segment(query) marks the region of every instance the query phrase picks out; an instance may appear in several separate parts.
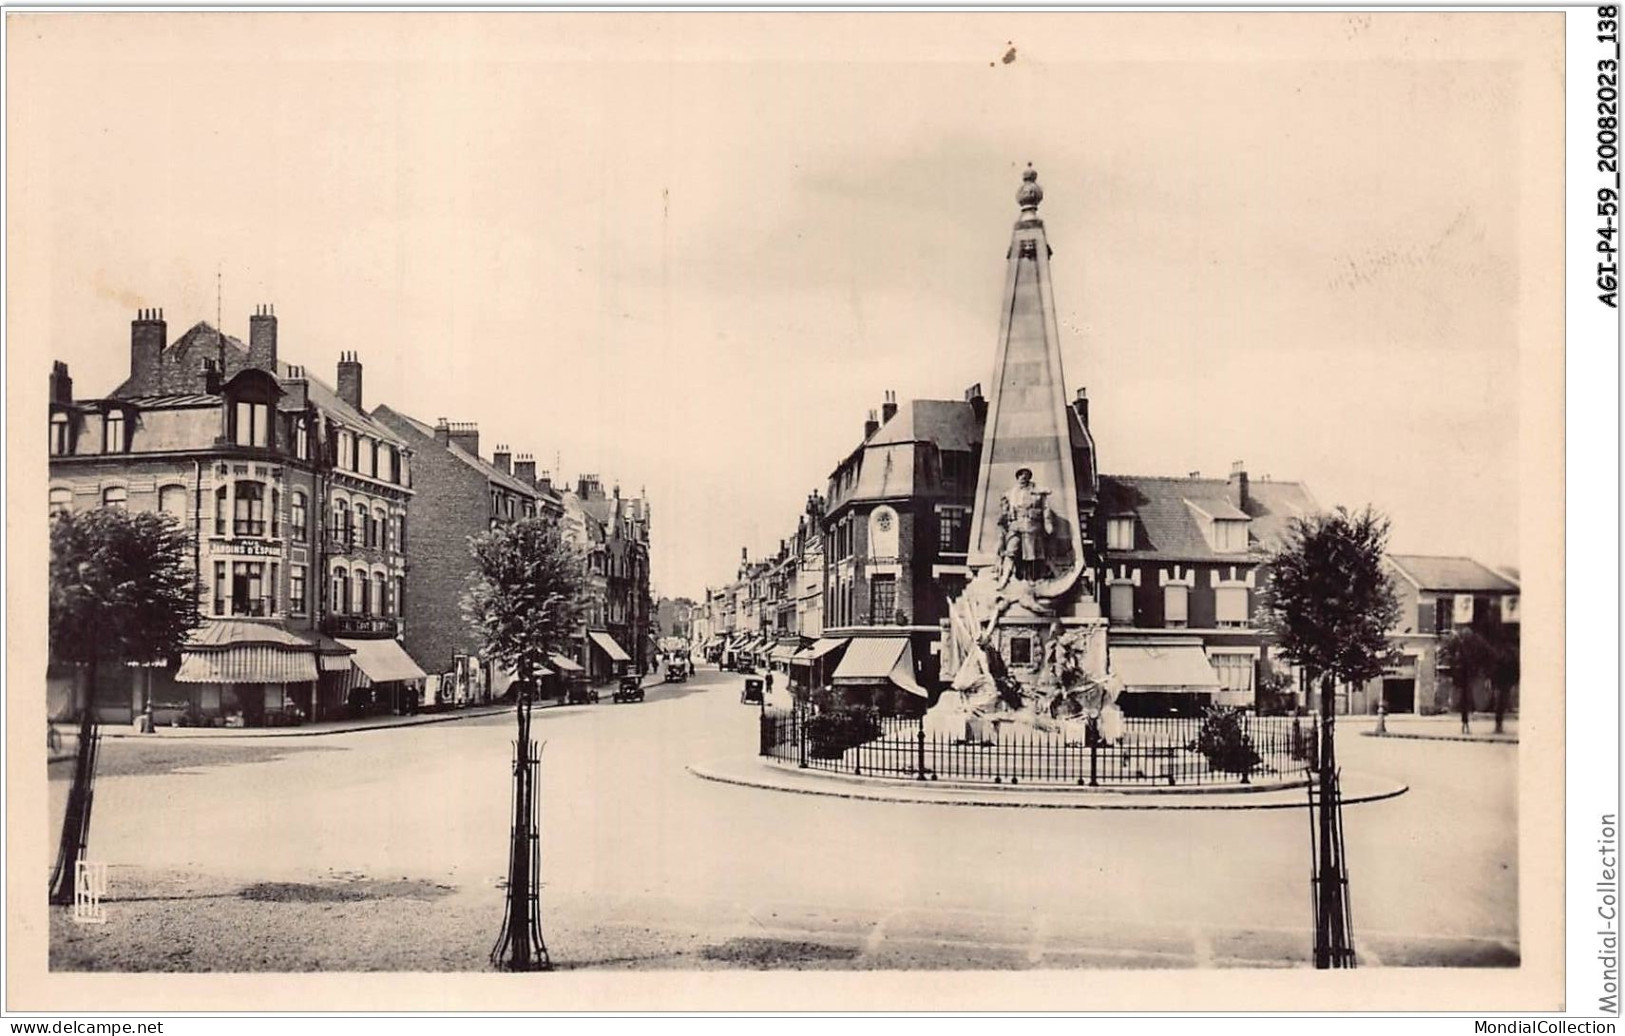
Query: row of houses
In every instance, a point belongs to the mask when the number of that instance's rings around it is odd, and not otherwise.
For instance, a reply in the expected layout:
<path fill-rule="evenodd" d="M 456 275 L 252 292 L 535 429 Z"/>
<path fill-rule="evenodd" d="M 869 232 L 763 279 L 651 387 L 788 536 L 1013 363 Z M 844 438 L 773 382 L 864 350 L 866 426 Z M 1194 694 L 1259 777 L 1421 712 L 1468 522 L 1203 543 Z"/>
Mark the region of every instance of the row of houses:
<path fill-rule="evenodd" d="M 278 319 L 269 305 L 251 315 L 247 343 L 201 321 L 170 342 L 162 310 L 141 310 L 131 325 L 129 377 L 104 397 L 76 399 L 68 366 L 56 362 L 50 376 L 50 513 L 110 506 L 170 513 L 192 534 L 196 596 L 204 619 L 180 658 L 163 667 L 120 668 L 98 675 L 95 708 L 103 721 L 129 721 L 151 701 L 158 721 L 276 723 L 486 701 L 501 695 L 514 677 L 480 656 L 480 640 L 462 617 L 460 599 L 473 569 L 467 539 L 495 527 L 535 515 L 555 519 L 586 558 L 592 592 L 587 623 L 572 654 L 555 658 L 560 672 L 604 681 L 624 669 L 648 669 L 650 508 L 646 496 L 626 499 L 590 474 L 558 487 L 527 453 L 514 456 L 505 445 L 483 456 L 476 424 L 438 419 L 432 424 L 384 404 L 366 408 L 362 362 L 355 352 L 341 353 L 333 386 L 280 357 Z M 86 683 L 86 673 L 52 671 L 52 711 L 66 712 Z"/>
<path fill-rule="evenodd" d="M 953 677 L 936 666 L 949 602 L 966 587 L 969 526 L 986 408 L 979 385 L 957 400 L 886 401 L 866 422 L 861 443 L 833 469 L 825 491 L 810 494 L 794 531 L 767 557 L 742 556 L 733 581 L 708 589 L 693 622 L 695 641 L 717 662 L 741 656 L 785 670 L 797 684 L 891 683 L 900 662 L 915 685 L 933 690 Z M 1095 474 L 1087 395 L 1080 389 L 1071 411 L 1074 459 L 1094 559 L 1094 578 L 1114 665 L 1147 706 L 1169 696 L 1199 693 L 1217 704 L 1270 705 L 1272 695 L 1308 703 L 1297 672 L 1274 655 L 1259 613 L 1268 555 L 1280 546 L 1292 519 L 1314 513 L 1320 505 L 1304 483 L 1252 476 L 1239 461 L 1225 477 Z M 1456 690 L 1438 659 L 1438 645 L 1452 630 L 1477 623 L 1518 623 L 1519 586 L 1514 578 L 1470 558 L 1392 554 L 1387 560 L 1402 607 L 1402 620 L 1391 636 L 1395 659 L 1384 676 L 1368 685 L 1340 689 L 1339 710 L 1433 713 L 1454 709 Z M 862 645 L 867 668 L 843 663 L 852 642 L 878 640 L 887 646 Z"/>
<path fill-rule="evenodd" d="M 1042 476 L 1046 537 L 1055 522 L 1082 582 L 1075 622 L 1106 620 L 1108 665 L 1125 690 L 1124 711 L 1183 711 L 1208 702 L 1275 709 L 1310 704 L 1302 676 L 1280 658 L 1260 622 L 1269 556 L 1281 547 L 1294 521 L 1321 509 L 1304 483 L 1253 476 L 1240 461 L 1223 477 L 1110 474 L 1102 471 L 1085 388 L 1066 398 L 1048 265 L 1053 252 L 1038 212 L 1043 193 L 1031 166 L 1024 173 L 1009 250 L 991 402 L 977 383 L 956 400 L 917 399 L 902 403 L 889 391 L 852 449 L 836 461 L 824 487 L 808 496 L 793 533 L 771 555 L 754 560 L 744 551 L 733 579 L 707 592 L 700 620 L 704 650 L 723 664 L 741 656 L 785 668 L 793 686 L 929 699 L 956 674 L 940 662 L 950 608 L 978 571 L 1000 562 L 1009 566 L 998 506 L 1015 484 Z M 1343 711 L 1446 712 L 1456 692 L 1437 657 L 1442 638 L 1461 626 L 1518 622 L 1516 581 L 1469 558 L 1389 557 L 1403 606 L 1388 672 L 1368 686 L 1340 690 Z M 1030 631 L 1011 634 L 1003 661 L 1012 669 L 1037 671 L 1046 637 Z"/>

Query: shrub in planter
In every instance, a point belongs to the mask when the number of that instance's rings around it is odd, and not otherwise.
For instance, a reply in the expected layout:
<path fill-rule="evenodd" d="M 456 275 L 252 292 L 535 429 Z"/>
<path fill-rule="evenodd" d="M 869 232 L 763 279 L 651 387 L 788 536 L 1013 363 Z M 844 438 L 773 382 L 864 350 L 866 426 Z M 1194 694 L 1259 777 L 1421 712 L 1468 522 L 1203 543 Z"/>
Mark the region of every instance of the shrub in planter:
<path fill-rule="evenodd" d="M 809 753 L 813 758 L 828 759 L 840 758 L 847 749 L 878 738 L 882 732 L 878 717 L 874 709 L 861 707 L 829 708 L 809 718 L 805 724 L 805 735 L 808 739 Z"/>
<path fill-rule="evenodd" d="M 1218 771 L 1241 774 L 1251 773 L 1261 761 L 1244 729 L 1242 712 L 1238 709 L 1223 707 L 1212 707 L 1204 716 L 1196 747 L 1206 757 L 1211 768 Z"/>

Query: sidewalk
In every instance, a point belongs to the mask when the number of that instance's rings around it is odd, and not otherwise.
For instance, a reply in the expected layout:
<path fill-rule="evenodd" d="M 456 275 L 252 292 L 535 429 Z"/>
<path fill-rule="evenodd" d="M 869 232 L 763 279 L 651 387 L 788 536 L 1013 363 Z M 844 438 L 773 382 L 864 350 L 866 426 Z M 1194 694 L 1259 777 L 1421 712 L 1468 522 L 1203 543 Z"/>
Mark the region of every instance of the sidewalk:
<path fill-rule="evenodd" d="M 1435 740 L 1468 742 L 1519 743 L 1518 717 L 1510 714 L 1504 718 L 1502 734 L 1494 734 L 1494 714 L 1474 713 L 1471 718 L 1470 733 L 1462 734 L 1459 714 L 1444 714 L 1432 716 L 1390 715 L 1386 717 L 1386 734 L 1377 734 L 1375 716 L 1339 717 L 1339 721 L 1366 728 L 1361 730 L 1362 736 L 1383 736 L 1400 739 Z"/>
<path fill-rule="evenodd" d="M 806 770 L 753 757 L 733 757 L 688 765 L 688 772 L 702 779 L 767 790 L 873 801 L 960 806 L 1126 810 L 1204 810 L 1304 808 L 1308 800 L 1305 785 L 1262 787 L 1193 787 L 1185 789 L 1091 789 L 1060 786 L 1037 788 L 996 787 L 959 782 L 921 782 L 898 779 L 865 777 Z M 1407 785 L 1389 778 L 1345 772 L 1342 779 L 1345 805 L 1393 798 L 1409 790 Z"/>
<path fill-rule="evenodd" d="M 104 738 L 132 738 L 150 740 L 161 738 L 222 739 L 306 737 L 442 723 L 513 712 L 513 704 L 509 702 L 461 708 L 444 712 L 429 712 L 395 716 L 380 716 L 306 723 L 297 727 L 246 727 L 238 728 L 157 726 L 152 734 L 143 734 L 135 724 L 98 724 L 98 730 Z M 72 756 L 77 739 L 78 723 L 64 722 L 53 724 L 62 737 L 63 749 L 53 760 Z M 566 707 L 591 708 L 587 705 L 568 706 L 556 699 L 536 703 L 537 712 Z M 645 684 L 645 690 L 664 685 L 664 680 Z"/>

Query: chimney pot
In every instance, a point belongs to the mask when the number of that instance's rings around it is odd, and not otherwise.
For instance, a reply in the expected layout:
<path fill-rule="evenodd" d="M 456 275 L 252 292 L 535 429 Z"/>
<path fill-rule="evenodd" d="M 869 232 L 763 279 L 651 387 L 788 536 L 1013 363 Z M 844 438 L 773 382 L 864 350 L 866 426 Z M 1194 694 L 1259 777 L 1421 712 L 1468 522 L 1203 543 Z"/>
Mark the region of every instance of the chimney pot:
<path fill-rule="evenodd" d="M 358 411 L 363 411 L 363 368 L 354 351 L 342 352 L 337 372 L 337 389 L 339 397 L 346 403 Z M 267 318 L 270 322 L 274 332 L 274 318 Z"/>

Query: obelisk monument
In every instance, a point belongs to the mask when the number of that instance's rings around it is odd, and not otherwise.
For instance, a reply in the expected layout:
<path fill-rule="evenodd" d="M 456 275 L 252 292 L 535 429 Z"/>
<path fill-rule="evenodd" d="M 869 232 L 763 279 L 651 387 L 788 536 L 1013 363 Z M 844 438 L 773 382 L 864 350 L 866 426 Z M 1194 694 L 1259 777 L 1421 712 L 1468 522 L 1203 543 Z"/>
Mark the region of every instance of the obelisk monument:
<path fill-rule="evenodd" d="M 954 734 L 963 717 L 977 738 L 1004 723 L 1054 730 L 1097 714 L 1106 701 L 1105 625 L 1095 591 L 1097 557 L 1090 534 L 1097 489 L 1092 440 L 1067 403 L 1050 267 L 1051 251 L 1038 210 L 1044 194 L 1030 165 L 1016 196 L 1020 208 L 1009 249 L 998 340 L 974 504 L 968 560 L 972 576 L 964 593 L 952 603 L 943 645 L 943 673 L 954 674 L 952 688 L 933 711 L 935 723 Z M 1079 453 L 1087 460 L 1079 486 Z"/>

